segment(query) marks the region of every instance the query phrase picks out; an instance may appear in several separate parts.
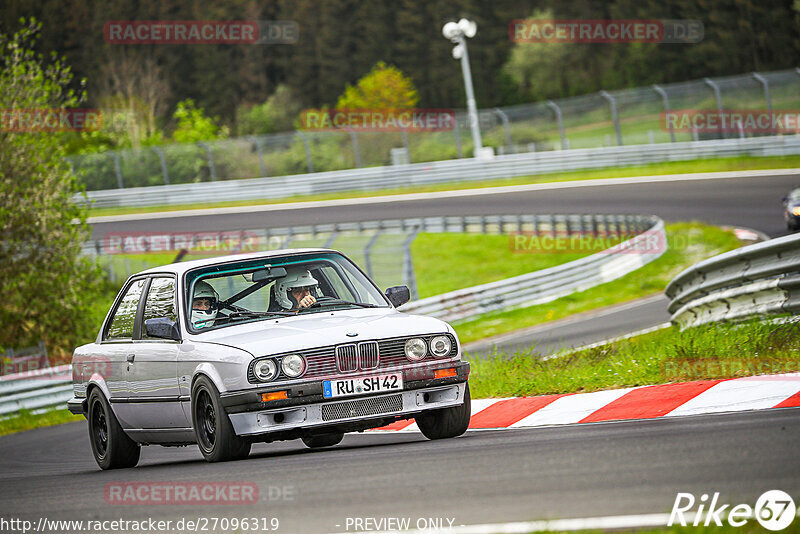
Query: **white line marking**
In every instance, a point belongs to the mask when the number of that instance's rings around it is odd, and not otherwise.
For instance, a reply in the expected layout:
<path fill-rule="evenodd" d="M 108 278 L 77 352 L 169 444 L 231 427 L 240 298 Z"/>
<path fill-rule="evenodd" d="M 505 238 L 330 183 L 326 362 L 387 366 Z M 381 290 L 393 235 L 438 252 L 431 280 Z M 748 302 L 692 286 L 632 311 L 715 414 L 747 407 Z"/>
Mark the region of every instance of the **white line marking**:
<path fill-rule="evenodd" d="M 800 169 L 770 169 L 743 172 L 739 171 L 665 175 L 556 182 L 456 190 L 450 191 L 388 195 L 359 198 L 286 203 L 278 204 L 182 210 L 160 212 L 105 216 L 89 217 L 87 222 L 91 224 L 168 218 L 265 212 L 359 205 L 381 203 L 406 202 L 410 201 L 517 193 L 533 191 L 634 184 L 682 181 L 689 181 L 794 175 L 800 173 Z"/>
<path fill-rule="evenodd" d="M 766 376 L 756 376 L 724 381 L 693 398 L 666 415 L 667 417 L 725 412 L 765 409 L 772 408 L 783 401 L 800 391 L 800 373 Z"/>
<path fill-rule="evenodd" d="M 637 388 L 623 388 L 625 389 L 607 390 L 566 396 L 562 397 L 512 425 L 511 428 L 516 428 L 549 425 L 559 425 L 576 423 L 629 392 Z"/>

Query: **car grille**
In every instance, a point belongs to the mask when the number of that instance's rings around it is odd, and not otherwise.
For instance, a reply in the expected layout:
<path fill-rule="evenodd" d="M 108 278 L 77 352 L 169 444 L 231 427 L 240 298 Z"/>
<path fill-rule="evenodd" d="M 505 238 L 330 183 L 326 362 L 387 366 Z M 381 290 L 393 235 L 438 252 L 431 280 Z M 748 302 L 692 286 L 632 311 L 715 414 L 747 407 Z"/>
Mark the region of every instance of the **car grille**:
<path fill-rule="evenodd" d="M 400 412 L 403 408 L 402 394 L 397 394 L 386 397 L 378 398 L 369 398 L 357 400 L 325 404 L 322 405 L 322 417 L 323 421 L 330 421 L 376 415 Z"/>
<path fill-rule="evenodd" d="M 404 346 L 408 337 L 396 338 L 334 346 L 320 347 L 307 350 L 294 351 L 286 354 L 301 354 L 306 358 L 307 368 L 305 374 L 297 380 L 305 380 L 313 378 L 332 377 L 344 372 L 351 373 L 359 370 L 359 364 L 362 370 L 379 370 L 392 371 L 403 367 L 416 365 L 418 363 L 428 363 L 455 357 L 457 352 L 455 338 L 449 334 L 445 334 L 451 339 L 452 346 L 451 353 L 445 358 L 433 359 L 430 355 L 420 362 L 410 362 L 405 356 Z M 253 370 L 254 361 L 250 366 L 248 374 L 248 381 L 255 384 L 260 382 L 255 377 Z M 282 373 L 273 382 L 291 380 Z M 439 334 L 432 334 L 420 336 L 429 343 L 432 338 Z M 360 358 L 357 346 L 362 346 Z M 276 354 L 274 358 L 280 358 L 284 354 Z"/>

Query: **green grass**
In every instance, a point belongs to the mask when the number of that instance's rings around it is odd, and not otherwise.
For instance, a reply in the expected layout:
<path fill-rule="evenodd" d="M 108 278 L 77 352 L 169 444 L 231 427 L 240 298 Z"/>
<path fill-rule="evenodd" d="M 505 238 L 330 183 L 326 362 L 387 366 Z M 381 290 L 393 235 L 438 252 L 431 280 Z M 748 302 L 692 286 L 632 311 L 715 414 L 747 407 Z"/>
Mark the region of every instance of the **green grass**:
<path fill-rule="evenodd" d="M 644 385 L 800 371 L 800 323 L 780 324 L 749 322 L 739 325 L 711 324 L 681 331 L 673 327 L 598 347 L 544 360 L 533 348 L 510 355 L 500 353 L 488 358 L 471 360 L 470 390 L 475 398 L 544 395 L 594 391 Z"/>
<path fill-rule="evenodd" d="M 432 192 L 526 184 L 654 175 L 765 169 L 792 168 L 800 167 L 800 156 L 785 156 L 763 157 L 741 156 L 739 157 L 695 160 L 676 162 L 668 162 L 629 167 L 543 174 L 505 179 L 499 179 L 471 182 L 456 182 L 426 186 L 401 187 L 376 191 L 355 191 L 310 195 L 301 195 L 279 199 L 259 199 L 239 201 L 198 203 L 175 206 L 159 206 L 120 208 L 92 208 L 89 216 L 109 216 L 136 213 L 147 213 L 195 209 L 280 204 L 303 201 L 316 201 L 338 199 L 370 197 L 378 195 L 392 195 L 409 193 Z"/>
<path fill-rule="evenodd" d="M 669 281 L 682 270 L 705 258 L 739 247 L 740 243 L 732 232 L 699 223 L 675 223 L 666 226 L 668 249 L 660 258 L 618 279 L 581 292 L 566 296 L 546 304 L 506 311 L 488 313 L 474 319 L 453 324 L 463 344 L 590 310 L 639 298 L 663 291 Z"/>
<path fill-rule="evenodd" d="M 64 408 L 58 408 L 35 414 L 25 410 L 14 415 L 0 420 L 0 435 L 8 434 L 41 427 L 51 426 L 74 421 L 84 420 L 84 417 L 80 415 L 74 415 Z"/>

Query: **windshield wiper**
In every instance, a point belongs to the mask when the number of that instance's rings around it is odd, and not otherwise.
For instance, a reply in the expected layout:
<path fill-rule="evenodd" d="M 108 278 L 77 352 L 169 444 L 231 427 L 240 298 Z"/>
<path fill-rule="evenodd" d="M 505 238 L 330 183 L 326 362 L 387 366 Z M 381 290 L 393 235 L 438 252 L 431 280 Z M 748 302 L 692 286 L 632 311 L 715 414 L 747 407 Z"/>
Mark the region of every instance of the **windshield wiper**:
<path fill-rule="evenodd" d="M 326 298 L 323 300 L 318 300 L 306 308 L 302 308 L 298 311 L 309 309 L 327 304 L 340 305 L 351 305 L 358 306 L 364 308 L 374 308 L 379 307 L 373 304 L 357 302 L 343 300 L 341 299 L 330 298 Z"/>

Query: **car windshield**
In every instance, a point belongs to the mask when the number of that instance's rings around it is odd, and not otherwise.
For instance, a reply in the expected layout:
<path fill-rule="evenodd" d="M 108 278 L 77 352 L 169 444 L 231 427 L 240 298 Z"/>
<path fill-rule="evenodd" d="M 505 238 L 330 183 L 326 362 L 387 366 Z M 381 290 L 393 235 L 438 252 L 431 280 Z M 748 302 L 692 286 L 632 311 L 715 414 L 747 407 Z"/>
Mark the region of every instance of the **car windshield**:
<path fill-rule="evenodd" d="M 187 272 L 185 300 L 191 331 L 199 332 L 249 322 L 279 317 L 312 314 L 336 309 L 376 307 L 388 307 L 386 299 L 370 280 L 346 257 L 333 253 L 279 256 L 204 267 Z M 309 294 L 312 298 L 303 307 L 297 303 Z"/>

